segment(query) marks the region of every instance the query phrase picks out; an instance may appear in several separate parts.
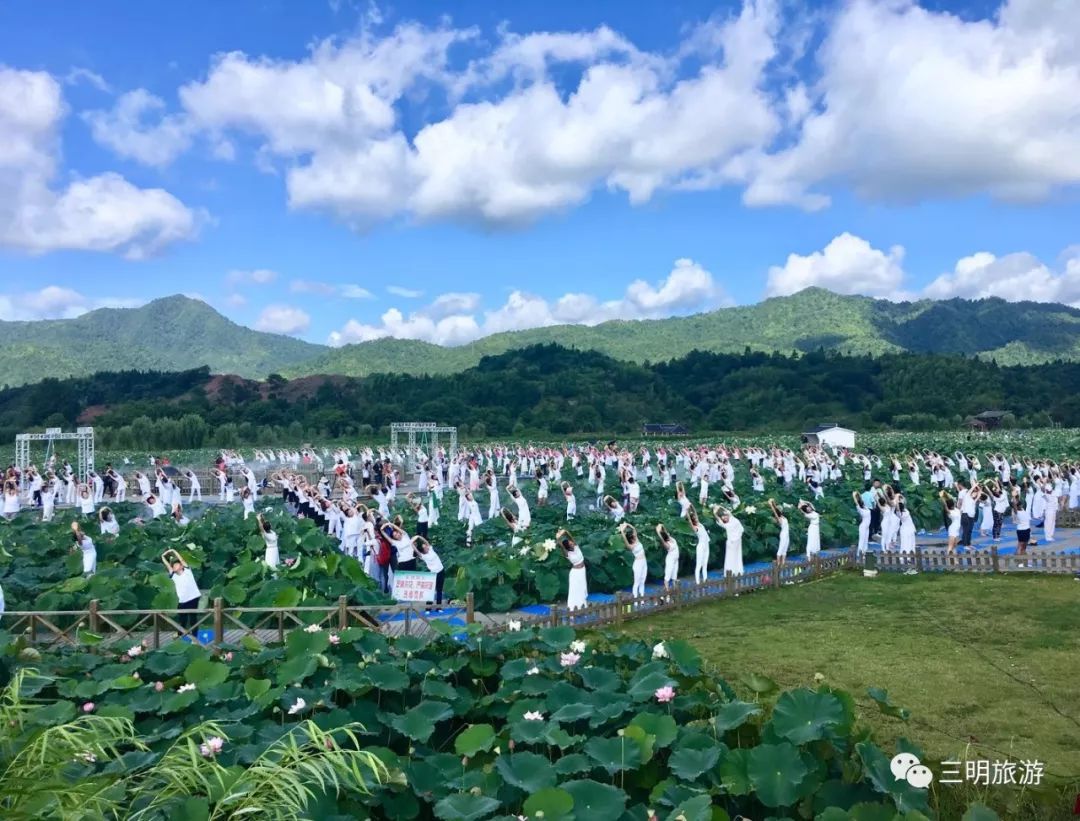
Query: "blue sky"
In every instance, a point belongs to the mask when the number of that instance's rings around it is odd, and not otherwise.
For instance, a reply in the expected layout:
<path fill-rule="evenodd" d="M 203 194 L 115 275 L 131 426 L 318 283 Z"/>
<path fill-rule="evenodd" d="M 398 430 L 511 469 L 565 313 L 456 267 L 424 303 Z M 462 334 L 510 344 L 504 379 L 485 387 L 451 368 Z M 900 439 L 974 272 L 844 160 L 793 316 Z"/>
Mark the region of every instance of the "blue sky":
<path fill-rule="evenodd" d="M 100 305 L 130 305 L 177 292 L 197 295 L 241 324 L 337 344 L 394 334 L 455 345 L 485 333 L 534 325 L 681 314 L 793 292 L 809 285 L 890 298 L 1003 296 L 1080 304 L 1080 119 L 1080 3 L 866 0 L 832 3 L 762 0 L 664 3 L 308 2 L 70 3 L 12 0 L 0 14 L 0 319 L 71 316 Z"/>

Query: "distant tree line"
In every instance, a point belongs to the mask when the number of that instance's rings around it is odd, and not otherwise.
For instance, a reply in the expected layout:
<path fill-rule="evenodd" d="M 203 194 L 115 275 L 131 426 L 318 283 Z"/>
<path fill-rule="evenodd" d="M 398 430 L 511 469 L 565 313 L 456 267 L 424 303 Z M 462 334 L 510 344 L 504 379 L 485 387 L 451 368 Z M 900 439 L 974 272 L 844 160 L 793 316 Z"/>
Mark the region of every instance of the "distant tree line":
<path fill-rule="evenodd" d="M 207 368 L 172 373 L 125 371 L 64 380 L 50 379 L 31 385 L 0 390 L 0 442 L 19 432 L 50 426 L 96 425 L 102 446 L 155 449 L 295 442 L 304 439 L 381 436 L 394 421 L 426 420 L 459 426 L 464 436 L 485 437 L 638 432 L 645 421 L 677 421 L 695 430 L 795 430 L 826 419 L 865 430 L 891 428 L 917 430 L 959 426 L 966 417 L 990 409 L 1007 411 L 1009 422 L 1019 427 L 1080 426 L 1080 363 L 1003 367 L 989 361 L 959 356 L 908 353 L 873 357 L 819 351 L 798 355 L 693 353 L 670 362 L 639 365 L 615 360 L 596 352 L 541 345 L 485 358 L 475 367 L 454 375 L 433 377 L 380 374 L 364 377 L 311 377 L 290 381 L 276 375 L 261 383 L 230 377 L 212 377 Z"/>

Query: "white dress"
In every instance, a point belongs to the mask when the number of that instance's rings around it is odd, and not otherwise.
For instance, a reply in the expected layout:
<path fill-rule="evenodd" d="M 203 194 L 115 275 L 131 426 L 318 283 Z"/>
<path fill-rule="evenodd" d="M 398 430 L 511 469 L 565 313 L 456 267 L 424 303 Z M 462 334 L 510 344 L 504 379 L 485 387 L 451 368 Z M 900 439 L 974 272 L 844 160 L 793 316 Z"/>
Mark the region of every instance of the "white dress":
<path fill-rule="evenodd" d="M 899 539 L 900 553 L 914 553 L 916 549 L 916 527 L 909 511 L 904 510 L 900 518 Z"/>
<path fill-rule="evenodd" d="M 83 574 L 88 575 L 96 573 L 96 561 L 97 557 L 96 548 L 93 542 L 87 535 L 83 539 L 80 543 L 80 547 L 82 551 L 82 558 Z"/>
<path fill-rule="evenodd" d="M 632 568 L 633 570 L 633 579 L 632 596 L 637 597 L 645 596 L 645 585 L 647 574 L 647 564 L 644 547 L 640 541 L 636 541 L 633 546 L 632 551 L 634 559 Z"/>
<path fill-rule="evenodd" d="M 949 520 L 947 534 L 949 538 L 959 538 L 961 529 L 961 511 L 955 507 L 948 512 Z"/>
<path fill-rule="evenodd" d="M 270 532 L 264 532 L 265 547 L 264 562 L 271 568 L 276 569 L 280 561 L 278 541 L 278 534 L 272 531 Z M 355 516 L 351 518 L 359 518 Z"/>
<path fill-rule="evenodd" d="M 780 528 L 778 548 L 776 554 L 777 558 L 785 558 L 787 554 L 790 543 L 789 523 L 787 517 L 781 517 L 780 522 Z"/>
<path fill-rule="evenodd" d="M 567 558 L 571 565 L 568 578 L 568 591 L 567 608 L 572 610 L 586 606 L 588 594 L 586 570 L 584 563 L 584 557 L 579 547 L 575 546 L 567 553 Z"/>
<path fill-rule="evenodd" d="M 856 509 L 860 518 L 858 529 L 858 537 L 857 554 L 861 556 L 865 554 L 868 550 L 871 512 L 866 506 L 858 506 Z"/>
<path fill-rule="evenodd" d="M 807 531 L 806 552 L 807 558 L 811 558 L 820 552 L 821 548 L 820 539 L 820 514 L 815 511 L 807 514 L 808 526 Z"/>
<path fill-rule="evenodd" d="M 720 521 L 726 532 L 724 571 L 725 575 L 729 572 L 736 576 L 744 574 L 742 543 L 744 528 L 740 520 L 730 515 L 727 523 Z"/>
<path fill-rule="evenodd" d="M 668 541 L 665 557 L 665 562 L 664 579 L 665 583 L 677 581 L 678 573 L 680 554 L 679 548 L 677 543 L 673 538 Z"/>
<path fill-rule="evenodd" d="M 695 531 L 698 539 L 696 547 L 695 582 L 701 583 L 705 581 L 707 577 L 710 548 L 710 537 L 704 525 L 699 522 Z"/>

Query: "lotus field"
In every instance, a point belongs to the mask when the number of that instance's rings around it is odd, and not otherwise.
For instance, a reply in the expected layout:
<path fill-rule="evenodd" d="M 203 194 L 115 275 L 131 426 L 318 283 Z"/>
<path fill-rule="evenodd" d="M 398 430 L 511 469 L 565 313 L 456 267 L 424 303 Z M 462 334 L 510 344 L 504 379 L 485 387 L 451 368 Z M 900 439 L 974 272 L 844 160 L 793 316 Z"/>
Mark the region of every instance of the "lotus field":
<path fill-rule="evenodd" d="M 355 627 L 335 632 L 313 624 L 290 631 L 283 643 L 243 642 L 210 647 L 175 639 L 159 649 L 131 641 L 110 644 L 80 633 L 78 647 L 30 647 L 24 635 L 0 634 L 0 817 L 7 819 L 348 819 L 521 819 L 617 821 L 795 818 L 826 821 L 939 818 L 937 793 L 894 776 L 889 763 L 898 752 L 922 756 L 916 740 L 882 743 L 866 728 L 855 704 L 901 721 L 906 714 L 881 688 L 854 695 L 824 686 L 783 691 L 754 671 L 707 669 L 693 646 L 676 635 L 655 643 L 559 628 L 522 628 L 511 617 L 508 630 L 494 635 L 434 621 L 430 636 L 393 638 Z M 29 509 L 0 525 L 0 576 L 8 610 L 82 610 L 95 598 L 103 609 L 176 608 L 176 595 L 159 559 L 165 549 L 176 549 L 192 569 L 204 594 L 232 606 L 275 607 L 333 604 L 342 596 L 358 606 L 390 602 L 356 559 L 341 554 L 337 541 L 268 494 L 258 503 L 278 534 L 283 563 L 273 570 L 263 563 L 264 539 L 236 505 L 194 505 L 185 527 L 167 519 L 142 522 L 140 504 L 118 504 L 119 536 L 98 536 L 96 524 L 85 524 L 98 546 L 97 572 L 85 579 L 70 536 L 73 510 L 47 524 Z M 458 600 L 472 592 L 477 610 L 493 613 L 566 600 L 568 563 L 552 542 L 559 527 L 568 527 L 584 553 L 590 592 L 615 592 L 630 587 L 632 556 L 611 518 L 593 507 L 594 490 L 566 466 L 562 475 L 575 485 L 579 514 L 569 523 L 559 485 L 553 481 L 549 506 L 537 506 L 535 481 L 519 482 L 533 513 L 529 528 L 515 537 L 500 516 L 483 522 L 466 545 L 466 526 L 456 518 L 456 493 L 449 489 L 429 538 L 447 567 L 446 594 Z M 754 491 L 745 459 L 733 475 L 746 563 L 774 558 L 779 530 L 766 500 L 774 499 L 791 521 L 791 555 L 802 553 L 807 525 L 796 504 L 812 495 L 805 483 L 786 489 L 766 470 L 764 491 Z M 986 438 L 883 437 L 872 446 L 886 461 L 873 475 L 888 481 L 888 455 L 923 449 L 989 451 L 1067 462 L 1076 457 L 1071 432 Z M 681 579 L 692 576 L 694 535 L 680 515 L 675 489 L 641 481 L 640 507 L 625 518 L 642 535 L 652 583 L 663 575 L 663 553 L 652 534 L 663 523 L 682 547 Z M 852 547 L 858 535 L 852 492 L 864 489 L 862 468 L 851 461 L 814 504 L 821 517 L 821 547 Z M 925 470 L 920 486 L 900 482 L 918 528 L 941 529 L 942 506 Z M 712 538 L 712 569 L 723 565 L 724 531 L 703 514 Z M 393 510 L 413 534 L 417 518 L 401 494 Z M 976 803 L 963 816 L 970 821 L 997 817 Z M 708 502 L 726 502 L 716 484 Z M 682 473 L 694 507 L 699 495 Z"/>

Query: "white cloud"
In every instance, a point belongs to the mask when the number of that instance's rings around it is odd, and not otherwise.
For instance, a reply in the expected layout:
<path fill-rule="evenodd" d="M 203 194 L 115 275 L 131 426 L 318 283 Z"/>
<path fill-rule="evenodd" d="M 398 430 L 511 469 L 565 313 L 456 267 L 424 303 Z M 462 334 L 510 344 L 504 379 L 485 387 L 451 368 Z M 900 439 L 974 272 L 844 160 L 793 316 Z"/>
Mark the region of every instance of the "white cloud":
<path fill-rule="evenodd" d="M 356 284 L 337 284 L 299 279 L 295 279 L 290 282 L 290 291 L 297 293 L 305 293 L 326 296 L 333 296 L 337 295 L 347 299 L 371 299 L 375 296 L 368 290 Z"/>
<path fill-rule="evenodd" d="M 194 238 L 206 216 L 190 209 L 164 189 L 140 189 L 116 173 L 105 173 L 87 178 L 77 178 L 62 189 L 53 188 L 59 162 L 59 129 L 65 110 L 59 83 L 47 72 L 23 71 L 0 66 L 0 246 L 32 253 L 67 250 L 118 252 L 135 259 L 150 255 L 175 242 Z"/>
<path fill-rule="evenodd" d="M 790 295 L 813 285 L 841 294 L 860 294 L 897 300 L 924 298 L 937 300 L 954 298 L 975 299 L 998 297 L 1008 301 L 1056 302 L 1080 307 L 1080 254 L 1076 248 L 1067 249 L 1061 256 L 1060 270 L 1055 270 L 1028 252 L 1011 253 L 1000 257 L 988 252 L 976 252 L 957 261 L 952 271 L 940 275 L 919 291 L 911 287 L 903 267 L 904 248 L 896 244 L 887 251 L 877 249 L 864 239 L 845 232 L 829 242 L 824 249 L 807 255 L 790 254 L 784 266 L 774 266 L 769 269 L 766 296 Z"/>
<path fill-rule="evenodd" d="M 367 289 L 354 284 L 347 284 L 340 287 L 341 296 L 350 299 L 358 299 L 365 300 L 374 298 L 374 295 Z"/>
<path fill-rule="evenodd" d="M 54 285 L 50 285 L 36 291 L 0 294 L 0 320 L 70 319 L 99 308 L 131 308 L 145 304 L 145 300 L 138 298 L 116 297 L 89 297 L 73 289 Z"/>
<path fill-rule="evenodd" d="M 178 115 L 163 116 L 153 125 L 148 124 L 147 119 L 161 112 L 166 105 L 163 100 L 142 88 L 120 95 L 111 111 L 97 110 L 86 112 L 82 115 L 90 127 L 93 139 L 119 155 L 152 166 L 163 166 L 169 164 L 190 145 L 192 137 L 191 128 L 186 119 Z"/>
<path fill-rule="evenodd" d="M 903 263 L 904 249 L 897 244 L 885 252 L 874 248 L 864 239 L 846 232 L 832 239 L 824 249 L 805 256 L 791 253 L 783 266 L 774 266 L 769 269 L 765 296 L 788 295 L 812 286 L 822 287 L 841 294 L 863 294 L 880 297 L 897 298 L 901 296 L 901 287 L 904 277 Z"/>
<path fill-rule="evenodd" d="M 392 295 L 398 296 L 402 298 L 411 299 L 415 299 L 423 296 L 424 292 L 421 290 L 412 289 L 400 286 L 387 286 L 386 291 Z"/>
<path fill-rule="evenodd" d="M 77 85 L 81 83 L 86 83 L 99 91 L 108 93 L 112 90 L 109 85 L 100 74 L 84 67 L 74 67 L 65 76 L 63 82 L 67 85 Z"/>
<path fill-rule="evenodd" d="M 408 23 L 379 31 L 379 14 L 371 15 L 355 35 L 317 41 L 301 59 L 284 59 L 233 52 L 216 55 L 204 77 L 178 88 L 179 109 L 169 113 L 144 89 L 123 96 L 112 111 L 89 114 L 96 138 L 120 153 L 153 164 L 166 163 L 197 134 L 217 157 L 235 157 L 236 146 L 251 142 L 256 167 L 282 176 L 291 208 L 323 211 L 360 230 L 387 219 L 450 220 L 487 226 L 514 226 L 579 205 L 600 189 L 623 192 L 634 205 L 649 201 L 660 191 L 742 186 L 746 204 L 823 208 L 835 189 L 851 189 L 866 199 L 896 201 L 989 194 L 1007 200 L 1043 199 L 1080 182 L 1080 3 L 1063 0 L 1003 0 L 996 13 L 977 21 L 926 9 L 913 0 L 850 0 L 809 16 L 783 13 L 780 0 L 744 0 L 736 12 L 699 25 L 668 53 L 643 51 L 612 29 L 515 33 L 501 27 L 489 43 L 476 30 Z"/>
<path fill-rule="evenodd" d="M 732 304 L 731 299 L 704 268 L 689 259 L 678 259 L 668 276 L 654 286 L 643 280 L 634 280 L 620 299 L 602 301 L 586 293 L 568 293 L 553 301 L 521 290 L 512 290 L 504 304 L 493 310 L 481 311 L 482 299 L 478 293 L 445 293 L 426 306 L 407 315 L 398 308 L 392 308 L 382 314 L 377 325 L 353 319 L 331 334 L 328 341 L 334 346 L 388 337 L 422 340 L 442 345 L 462 344 L 490 334 L 563 324 L 593 325 L 612 319 L 642 319 L 705 311 Z"/>
<path fill-rule="evenodd" d="M 247 303 L 247 298 L 241 294 L 237 293 L 231 293 L 225 299 L 225 303 L 231 307 L 244 307 Z"/>
<path fill-rule="evenodd" d="M 1080 184 L 1080 20 L 1080 3 L 1043 0 L 1007 0 L 992 19 L 968 21 L 945 12 L 928 11 L 911 0 L 853 0 L 841 5 L 815 58 L 821 75 L 813 89 L 810 110 L 790 147 L 758 158 L 739 169 L 749 184 L 744 200 L 753 205 L 796 203 L 810 208 L 826 205 L 830 199 L 814 188 L 832 183 L 848 185 L 865 198 L 907 201 L 985 193 L 1007 200 L 1038 200 L 1065 186 Z"/>
<path fill-rule="evenodd" d="M 987 252 L 979 252 L 958 261 L 953 271 L 938 277 L 925 288 L 924 295 L 935 300 L 956 297 L 975 299 L 994 296 L 1010 301 L 1058 302 L 1080 307 L 1080 258 L 1067 259 L 1062 271 L 1057 273 L 1029 253 L 1014 253 L 999 257 Z"/>
<path fill-rule="evenodd" d="M 281 305 L 271 305 L 263 309 L 258 318 L 254 327 L 258 330 L 277 334 L 290 335 L 296 335 L 304 333 L 310 326 L 311 316 L 302 310 L 291 306 Z"/>
<path fill-rule="evenodd" d="M 248 285 L 267 285 L 273 282 L 277 279 L 277 273 L 269 269 L 252 269 L 248 270 L 231 270 L 226 276 L 226 280 L 227 284 L 236 287 Z"/>
<path fill-rule="evenodd" d="M 337 290 L 336 286 L 328 283 L 299 279 L 295 279 L 290 282 L 289 289 L 295 293 L 305 293 L 322 295 L 327 296 L 334 295 Z"/>
<path fill-rule="evenodd" d="M 521 223 L 582 202 L 599 187 L 624 191 L 635 204 L 647 201 L 658 190 L 721 171 L 734 158 L 775 138 L 782 123 L 764 89 L 764 70 L 776 53 L 773 41 L 778 22 L 773 0 L 746 0 L 739 15 L 707 25 L 713 48 L 704 62 L 696 52 L 669 56 L 643 52 L 608 27 L 582 32 L 537 32 L 523 35 L 501 30 L 495 47 L 461 69 L 451 69 L 450 50 L 476 36 L 475 30 L 403 24 L 381 38 L 365 27 L 357 37 L 321 41 L 301 60 L 278 60 L 232 52 L 216 57 L 205 79 L 179 88 L 180 113 L 163 117 L 158 127 L 144 124 L 142 116 L 155 99 L 141 92 L 135 117 L 116 111 L 102 118 L 101 141 L 133 157 L 133 144 L 160 129 L 172 134 L 180 116 L 184 124 L 149 161 L 165 157 L 190 130 L 226 144 L 232 132 L 255 136 L 257 162 L 267 169 L 283 165 L 290 206 L 326 211 L 359 228 L 401 214 L 427 219 L 453 219 L 497 225 Z M 443 119 L 428 117 L 413 135 L 402 129 L 403 113 L 431 83 L 443 87 L 450 107 Z M 566 93 L 555 80 L 568 64 L 581 70 L 580 82 Z"/>

